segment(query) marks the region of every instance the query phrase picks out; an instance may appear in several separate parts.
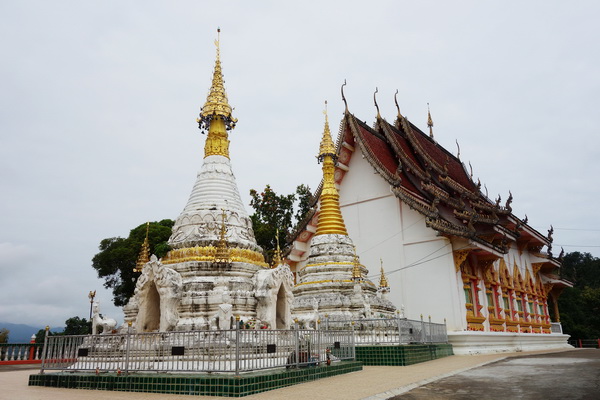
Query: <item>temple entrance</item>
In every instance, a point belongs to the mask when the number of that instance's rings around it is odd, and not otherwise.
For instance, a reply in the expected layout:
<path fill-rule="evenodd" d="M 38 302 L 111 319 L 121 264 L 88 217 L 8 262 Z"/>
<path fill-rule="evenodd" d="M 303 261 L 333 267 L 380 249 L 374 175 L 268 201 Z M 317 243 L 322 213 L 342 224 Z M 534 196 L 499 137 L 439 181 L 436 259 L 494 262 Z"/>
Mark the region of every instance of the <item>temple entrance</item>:
<path fill-rule="evenodd" d="M 160 327 L 161 312 L 160 305 L 160 296 L 154 282 L 150 282 L 148 289 L 145 292 L 144 298 L 140 305 L 140 308 L 138 316 L 138 320 L 136 324 L 138 331 L 147 332 L 158 331 Z"/>
<path fill-rule="evenodd" d="M 289 317 L 288 303 L 286 299 L 286 293 L 283 283 L 278 290 L 276 301 L 276 329 L 289 329 L 287 322 L 287 318 Z"/>

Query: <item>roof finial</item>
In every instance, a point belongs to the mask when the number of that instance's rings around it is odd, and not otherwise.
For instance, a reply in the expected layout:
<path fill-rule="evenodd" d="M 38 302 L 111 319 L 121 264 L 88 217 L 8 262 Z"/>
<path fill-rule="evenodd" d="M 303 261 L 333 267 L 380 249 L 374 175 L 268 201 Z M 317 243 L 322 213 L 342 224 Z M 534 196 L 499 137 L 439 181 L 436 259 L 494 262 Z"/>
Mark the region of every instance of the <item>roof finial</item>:
<path fill-rule="evenodd" d="M 216 47 L 216 58 L 211 87 L 205 103 L 200 112 L 200 116 L 197 120 L 199 127 L 203 133 L 208 131 L 208 136 L 205 146 L 205 157 L 212 155 L 221 155 L 229 158 L 229 141 L 227 135 L 227 131 L 234 129 L 238 119 L 232 117 L 232 107 L 229 105 L 225 89 L 220 59 L 220 27 L 217 31 L 217 38 L 214 43 Z"/>
<path fill-rule="evenodd" d="M 377 92 L 378 94 L 378 89 L 377 86 L 373 96 L 374 98 L 374 103 L 377 110 L 377 119 L 380 119 L 381 117 L 379 108 L 377 103 L 376 96 Z"/>
<path fill-rule="evenodd" d="M 341 87 L 341 93 L 342 99 L 345 105 L 345 113 L 348 113 L 348 105 L 346 99 L 344 95 L 344 86 L 346 86 L 346 80 L 345 78 L 344 82 Z"/>
<path fill-rule="evenodd" d="M 331 134 L 328 122 L 327 101 L 325 101 L 325 107 L 323 113 L 325 117 L 325 122 L 323 136 L 321 141 L 319 154 L 318 156 L 320 162 L 326 155 L 330 155 L 336 159 L 336 153 L 335 146 L 331 137 Z"/>
<path fill-rule="evenodd" d="M 428 107 L 428 117 L 427 124 L 429 128 L 430 134 L 430 136 L 433 140 L 434 136 L 433 133 L 433 129 L 432 129 L 434 125 L 433 122 L 430 112 L 429 103 L 427 103 Z"/>
<path fill-rule="evenodd" d="M 457 157 L 460 161 L 460 146 L 457 139 L 456 138 L 456 143 L 458 150 L 457 155 Z"/>
<path fill-rule="evenodd" d="M 402 118 L 401 112 L 397 100 L 398 89 L 397 89 L 394 96 L 395 105 L 396 105 L 398 112 L 398 117 L 397 115 L 398 120 L 401 120 Z"/>

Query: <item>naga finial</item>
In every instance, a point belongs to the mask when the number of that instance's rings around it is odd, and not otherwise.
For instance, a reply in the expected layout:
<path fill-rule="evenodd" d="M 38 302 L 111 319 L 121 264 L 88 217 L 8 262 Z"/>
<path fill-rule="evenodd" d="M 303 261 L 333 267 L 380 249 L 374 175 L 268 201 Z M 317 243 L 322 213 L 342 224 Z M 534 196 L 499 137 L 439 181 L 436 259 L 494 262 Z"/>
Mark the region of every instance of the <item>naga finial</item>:
<path fill-rule="evenodd" d="M 510 190 L 509 192 L 509 196 L 506 201 L 505 206 L 505 207 L 510 213 L 512 210 L 511 204 L 513 200 L 513 196 Z"/>
<path fill-rule="evenodd" d="M 345 105 L 345 113 L 348 113 L 348 105 L 346 99 L 344 95 L 344 86 L 346 86 L 346 80 L 345 78 L 344 82 L 341 87 L 341 93 L 342 99 Z"/>
<path fill-rule="evenodd" d="M 456 138 L 456 143 L 458 151 L 457 152 L 457 157 L 460 161 L 460 146 L 458 141 Z"/>
<path fill-rule="evenodd" d="M 379 107 L 377 103 L 376 96 L 377 92 L 378 94 L 378 89 L 377 86 L 373 96 L 374 100 L 374 104 L 377 110 L 377 119 L 380 119 L 381 117 Z"/>
<path fill-rule="evenodd" d="M 394 96 L 395 105 L 396 105 L 398 112 L 398 120 L 401 120 L 403 118 L 401 113 L 400 108 L 398 104 L 397 97 L 398 91 L 399 93 L 398 89 L 397 89 Z"/>

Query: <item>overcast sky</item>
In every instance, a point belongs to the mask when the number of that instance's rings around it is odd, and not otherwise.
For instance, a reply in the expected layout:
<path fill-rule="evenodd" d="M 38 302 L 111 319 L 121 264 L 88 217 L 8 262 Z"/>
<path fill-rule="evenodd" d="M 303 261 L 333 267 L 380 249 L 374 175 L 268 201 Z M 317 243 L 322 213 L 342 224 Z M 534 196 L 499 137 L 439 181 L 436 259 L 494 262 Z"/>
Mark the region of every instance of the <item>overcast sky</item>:
<path fill-rule="evenodd" d="M 401 111 L 415 124 L 426 130 L 427 103 L 431 104 L 435 139 L 455 154 L 459 140 L 462 161 L 472 164 L 475 178 L 480 178 L 492 197 L 514 195 L 513 212 L 544 234 L 553 223 L 555 251 L 584 251 L 600 257 L 600 217 L 597 211 L 600 149 L 597 119 L 600 93 L 599 3 L 595 1 L 309 1 L 297 2 L 99 1 L 0 1 L 0 306 L 0 321 L 57 326 L 73 315 L 89 316 L 88 291 L 97 289 L 101 312 L 122 321 L 122 312 L 112 306 L 111 295 L 90 265 L 102 238 L 128 235 L 130 229 L 149 220 L 175 219 L 185 205 L 202 160 L 204 139 L 194 122 L 209 90 L 214 63 L 216 28 L 221 27 L 221 53 L 228 97 L 239 123 L 230 138 L 233 167 L 243 200 L 249 202 L 248 190 L 270 184 L 277 193 L 291 193 L 300 182 L 316 188 L 321 174 L 315 159 L 323 126 L 323 102 L 328 99 L 330 121 L 335 135 L 343 110 L 339 86 L 347 79 L 346 95 L 351 113 L 371 124 L 376 114 L 372 99 L 376 86 L 382 115 L 390 122 L 397 116 L 393 96 L 398 88 Z"/>

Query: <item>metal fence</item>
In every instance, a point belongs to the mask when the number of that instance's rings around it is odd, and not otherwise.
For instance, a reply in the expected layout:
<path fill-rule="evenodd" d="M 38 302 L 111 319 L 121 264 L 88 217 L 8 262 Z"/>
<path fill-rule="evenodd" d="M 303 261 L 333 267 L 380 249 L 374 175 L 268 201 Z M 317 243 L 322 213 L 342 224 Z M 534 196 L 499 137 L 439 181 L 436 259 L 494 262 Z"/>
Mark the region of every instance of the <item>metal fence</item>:
<path fill-rule="evenodd" d="M 570 339 L 572 340 L 568 340 L 568 344 L 572 345 L 573 347 L 580 348 L 591 348 L 600 349 L 600 339 Z"/>
<path fill-rule="evenodd" d="M 211 372 L 234 373 L 265 369 L 284 367 L 288 368 L 310 366 L 343 360 L 352 360 L 355 356 L 353 330 L 238 330 L 232 330 L 117 334 L 74 336 L 51 336 L 46 338 L 41 370 L 88 371 L 116 371 L 125 373 L 141 371 L 172 372 Z"/>
<path fill-rule="evenodd" d="M 392 318 L 390 319 L 368 319 L 335 321 L 326 319 L 323 322 L 325 329 L 334 330 L 345 330 L 354 329 L 355 337 L 356 346 L 369 345 L 439 343 L 447 343 L 448 341 L 446 324 L 434 323 L 421 320 L 411 320 L 403 318 Z"/>

